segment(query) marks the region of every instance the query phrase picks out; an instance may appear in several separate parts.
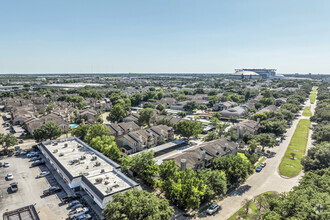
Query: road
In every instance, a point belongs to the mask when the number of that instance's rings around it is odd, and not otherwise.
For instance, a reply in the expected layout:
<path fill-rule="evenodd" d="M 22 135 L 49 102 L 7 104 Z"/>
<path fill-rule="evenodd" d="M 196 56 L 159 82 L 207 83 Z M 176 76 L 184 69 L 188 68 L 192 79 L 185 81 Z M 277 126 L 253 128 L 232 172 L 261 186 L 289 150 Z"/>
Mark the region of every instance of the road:
<path fill-rule="evenodd" d="M 217 203 L 222 207 L 220 212 L 213 216 L 206 216 L 202 214 L 200 218 L 205 219 L 214 219 L 218 220 L 223 219 L 227 219 L 233 215 L 237 211 L 242 207 L 242 204 L 245 199 L 251 199 L 260 194 L 268 191 L 272 191 L 280 193 L 290 191 L 294 186 L 298 185 L 300 179 L 303 175 L 303 170 L 298 176 L 291 178 L 284 178 L 279 175 L 278 168 L 282 158 L 283 157 L 299 121 L 301 119 L 310 118 L 302 115 L 302 111 L 300 111 L 298 118 L 294 120 L 291 127 L 287 130 L 286 134 L 286 139 L 277 147 L 270 150 L 275 153 L 274 157 L 266 159 L 267 165 L 260 173 L 255 173 L 248 178 L 244 184 L 230 194 L 224 199 Z M 304 107 L 309 106 L 311 107 L 311 112 L 314 113 L 316 104 L 317 103 L 311 104 L 309 100 L 305 102 Z M 312 139 L 311 141 L 312 130 L 310 130 L 307 146 L 307 149 L 312 146 Z"/>

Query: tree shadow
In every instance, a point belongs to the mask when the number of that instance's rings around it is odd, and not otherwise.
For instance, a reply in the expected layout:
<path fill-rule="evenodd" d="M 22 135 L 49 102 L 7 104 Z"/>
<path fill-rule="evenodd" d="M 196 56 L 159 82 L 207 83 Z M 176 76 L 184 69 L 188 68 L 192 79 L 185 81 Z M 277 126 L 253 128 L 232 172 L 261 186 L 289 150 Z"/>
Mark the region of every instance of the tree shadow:
<path fill-rule="evenodd" d="M 229 196 L 240 196 L 242 195 L 250 189 L 252 187 L 249 185 L 245 185 L 238 187 L 238 188 L 229 194 Z"/>

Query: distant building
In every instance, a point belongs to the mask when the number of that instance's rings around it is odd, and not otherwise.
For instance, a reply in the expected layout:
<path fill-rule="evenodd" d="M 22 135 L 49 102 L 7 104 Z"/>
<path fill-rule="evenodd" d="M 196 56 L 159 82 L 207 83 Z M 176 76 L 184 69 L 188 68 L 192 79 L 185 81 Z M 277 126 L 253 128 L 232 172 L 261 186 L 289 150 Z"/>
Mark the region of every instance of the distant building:
<path fill-rule="evenodd" d="M 262 78 L 262 76 L 255 72 L 251 71 L 246 71 L 242 70 L 244 71 L 237 71 L 230 76 L 234 78 L 245 79 L 258 79 Z"/>
<path fill-rule="evenodd" d="M 278 70 L 274 69 L 267 69 L 263 68 L 265 69 L 235 69 L 236 73 L 240 72 L 251 71 L 249 72 L 254 72 L 261 76 L 263 78 L 272 78 L 276 76 L 276 71 Z"/>

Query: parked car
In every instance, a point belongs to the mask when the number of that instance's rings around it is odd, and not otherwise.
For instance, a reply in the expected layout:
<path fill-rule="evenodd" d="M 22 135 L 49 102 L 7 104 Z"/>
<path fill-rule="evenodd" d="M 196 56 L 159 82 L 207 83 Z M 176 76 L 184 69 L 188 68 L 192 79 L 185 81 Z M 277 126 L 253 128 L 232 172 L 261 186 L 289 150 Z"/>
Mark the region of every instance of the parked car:
<path fill-rule="evenodd" d="M 6 177 L 7 180 L 13 180 L 14 177 L 12 173 L 8 173 Z"/>
<path fill-rule="evenodd" d="M 55 193 L 60 192 L 62 189 L 58 186 L 53 186 L 48 189 L 43 191 L 43 195 L 51 195 Z"/>
<path fill-rule="evenodd" d="M 17 151 L 15 154 L 15 156 L 19 156 L 21 154 L 20 151 Z"/>
<path fill-rule="evenodd" d="M 23 140 L 21 138 L 19 142 L 21 145 L 23 142 Z"/>
<path fill-rule="evenodd" d="M 213 204 L 206 210 L 207 214 L 211 215 L 215 213 L 215 212 L 219 210 L 220 206 L 217 204 L 215 203 Z"/>
<path fill-rule="evenodd" d="M 73 213 L 71 211 L 70 213 L 72 214 L 69 214 L 69 218 L 72 219 L 76 218 L 88 212 L 90 210 L 86 207 L 82 208 L 80 208 L 76 209 Z"/>
<path fill-rule="evenodd" d="M 48 171 L 44 171 L 42 172 L 35 177 L 38 178 L 44 177 L 50 174 L 50 172 Z"/>
<path fill-rule="evenodd" d="M 75 205 L 81 203 L 77 200 L 75 200 L 69 203 L 69 208 Z"/>
<path fill-rule="evenodd" d="M 27 154 L 28 159 L 29 158 L 34 157 L 40 154 L 37 152 L 31 152 Z"/>
<path fill-rule="evenodd" d="M 0 161 L 0 167 L 4 166 L 3 165 L 2 161 L 1 163 Z"/>
<path fill-rule="evenodd" d="M 30 162 L 33 161 L 41 160 L 42 159 L 38 156 L 34 156 L 36 157 L 29 158 L 31 159 L 29 160 Z"/>
<path fill-rule="evenodd" d="M 89 214 L 84 214 L 74 219 L 75 220 L 80 220 L 91 219 L 92 216 Z"/>
<path fill-rule="evenodd" d="M 21 153 L 24 155 L 28 154 L 29 152 L 29 150 L 25 150 Z"/>
<path fill-rule="evenodd" d="M 3 167 L 9 167 L 10 165 L 10 163 L 6 162 L 4 162 Z"/>
<path fill-rule="evenodd" d="M 10 184 L 11 191 L 14 192 L 18 191 L 18 183 L 16 182 L 14 182 Z"/>
<path fill-rule="evenodd" d="M 263 168 L 266 166 L 266 162 L 263 162 L 259 165 Z"/>
<path fill-rule="evenodd" d="M 65 204 L 71 202 L 75 200 L 80 199 L 80 195 L 78 194 L 73 194 L 73 195 L 65 197 L 64 196 L 61 200 L 63 201 L 61 202 Z"/>
<path fill-rule="evenodd" d="M 82 204 L 77 204 L 71 207 L 72 211 L 73 210 L 84 207 L 84 205 Z"/>
<path fill-rule="evenodd" d="M 261 165 L 260 167 L 259 165 L 256 169 L 256 172 L 260 172 L 262 169 Z"/>
<path fill-rule="evenodd" d="M 42 160 L 36 160 L 38 161 L 34 161 L 32 164 L 32 167 L 37 166 L 44 164 L 46 163 Z"/>

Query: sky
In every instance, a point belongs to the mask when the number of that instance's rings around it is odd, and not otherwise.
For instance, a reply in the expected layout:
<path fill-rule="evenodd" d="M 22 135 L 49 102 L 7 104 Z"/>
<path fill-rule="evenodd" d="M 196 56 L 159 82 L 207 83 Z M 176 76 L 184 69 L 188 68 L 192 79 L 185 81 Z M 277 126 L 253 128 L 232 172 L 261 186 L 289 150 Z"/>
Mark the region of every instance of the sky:
<path fill-rule="evenodd" d="M 275 68 L 280 73 L 330 73 L 330 0 L 118 0 L 55 0 L 0 0 L 0 73 L 159 73 L 231 73 L 238 68 Z"/>

